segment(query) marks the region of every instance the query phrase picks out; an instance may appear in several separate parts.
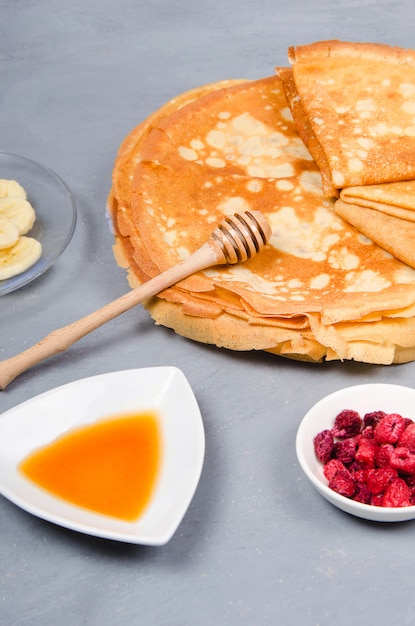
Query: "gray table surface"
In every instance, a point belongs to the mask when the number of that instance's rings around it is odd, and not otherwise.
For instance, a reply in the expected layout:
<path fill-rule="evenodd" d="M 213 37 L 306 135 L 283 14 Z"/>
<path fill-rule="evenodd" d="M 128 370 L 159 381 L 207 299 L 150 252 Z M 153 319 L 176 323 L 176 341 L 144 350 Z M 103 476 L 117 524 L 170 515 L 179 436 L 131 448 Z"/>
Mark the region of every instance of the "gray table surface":
<path fill-rule="evenodd" d="M 413 593 L 415 522 L 387 525 L 368 522 L 346 515 L 326 502 L 311 488 L 297 463 L 294 446 L 296 430 L 303 415 L 321 396 L 353 383 L 386 382 L 413 385 L 415 364 L 387 367 L 348 363 L 317 365 L 296 363 L 265 354 L 239 354 L 191 342 L 164 328 L 156 327 L 143 309 L 138 307 L 100 329 L 65 352 L 25 373 L 0 394 L 0 413 L 52 387 L 86 376 L 127 368 L 167 365 L 178 366 L 187 377 L 199 402 L 206 432 L 206 458 L 199 486 L 179 529 L 169 543 L 159 548 L 125 544 L 78 534 L 32 516 L 0 497 L 0 623 L 14 626 L 61 624 L 66 626 L 127 624 L 154 625 L 288 625 L 413 624 L 415 619 L 415 598 Z M 151 0 L 73 0 L 68 4 L 47 0 L 0 0 L 0 149 L 25 155 L 53 168 L 72 189 L 78 204 L 78 223 L 72 242 L 55 266 L 28 287 L 0 298 L 0 358 L 9 357 L 39 340 L 50 331 L 75 320 L 127 291 L 125 272 L 117 267 L 112 255 L 112 239 L 104 215 L 113 162 L 119 144 L 129 130 L 167 100 L 189 88 L 227 78 L 259 78 L 273 74 L 275 65 L 287 65 L 287 46 L 331 38 L 414 46 L 415 5 L 412 0 L 226 0 Z"/>

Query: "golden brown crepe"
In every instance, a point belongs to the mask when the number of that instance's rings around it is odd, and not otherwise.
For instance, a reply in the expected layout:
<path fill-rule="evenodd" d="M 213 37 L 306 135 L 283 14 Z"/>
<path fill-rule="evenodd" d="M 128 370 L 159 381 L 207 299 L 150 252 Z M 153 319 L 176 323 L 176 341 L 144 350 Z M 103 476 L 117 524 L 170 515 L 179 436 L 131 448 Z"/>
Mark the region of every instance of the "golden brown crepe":
<path fill-rule="evenodd" d="M 338 190 L 346 187 L 415 179 L 415 51 L 380 44 L 343 42 L 335 40 L 329 40 L 302 46 L 294 46 L 289 49 L 289 59 L 293 69 L 284 69 L 281 75 L 289 103 L 299 132 L 321 170 L 324 191 L 327 196 L 338 196 Z"/>
<path fill-rule="evenodd" d="M 334 200 L 324 197 L 319 169 L 301 140 L 291 116 L 280 78 L 276 75 L 256 81 L 236 81 L 178 97 L 176 106 L 171 101 L 131 132 L 122 145 L 114 167 L 109 206 L 116 234 L 115 251 L 118 262 L 128 269 L 130 285 L 136 285 L 188 256 L 205 242 L 223 216 L 247 209 L 262 210 L 274 229 L 271 241 L 260 254 L 243 264 L 215 267 L 190 277 L 145 304 L 154 320 L 189 338 L 234 350 L 265 350 L 291 358 L 315 361 L 341 359 L 351 359 L 371 363 L 402 362 L 415 359 L 415 271 L 386 252 L 334 213 Z"/>
<path fill-rule="evenodd" d="M 344 189 L 340 192 L 340 198 L 335 204 L 335 210 L 337 214 L 354 226 L 361 232 L 397 258 L 415 269 L 415 181 L 403 181 L 401 182 L 387 183 L 376 185 L 351 187 Z"/>
<path fill-rule="evenodd" d="M 340 199 L 348 203 L 370 208 L 391 216 L 410 221 L 415 222 L 415 180 L 406 181 L 366 186 L 351 187 L 341 190 L 340 195 Z"/>
<path fill-rule="evenodd" d="M 335 204 L 335 210 L 337 214 L 354 226 L 363 234 L 369 238 L 391 254 L 405 263 L 415 268 L 415 221 L 411 220 L 406 220 L 380 211 L 376 209 L 361 205 L 351 204 L 340 199 Z"/>

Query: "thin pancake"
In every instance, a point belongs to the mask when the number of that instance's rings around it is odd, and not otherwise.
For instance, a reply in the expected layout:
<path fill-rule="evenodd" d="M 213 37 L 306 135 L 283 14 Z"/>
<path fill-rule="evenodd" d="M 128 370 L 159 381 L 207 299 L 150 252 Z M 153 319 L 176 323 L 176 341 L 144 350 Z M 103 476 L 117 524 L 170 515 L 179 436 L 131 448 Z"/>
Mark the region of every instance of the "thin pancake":
<path fill-rule="evenodd" d="M 302 46 L 290 47 L 289 58 L 292 65 L 292 76 L 285 71 L 281 76 L 286 86 L 286 93 L 300 134 L 321 169 L 325 194 L 329 196 L 336 196 L 341 188 L 359 185 L 367 185 L 411 179 L 415 179 L 415 51 L 379 44 L 342 42 L 335 39 Z"/>
<path fill-rule="evenodd" d="M 335 212 L 351 224 L 362 233 L 394 256 L 415 269 L 415 249 L 414 245 L 415 237 L 415 222 L 411 220 L 405 220 L 366 206 L 347 203 L 340 199 L 335 203 Z"/>
<path fill-rule="evenodd" d="M 353 187 L 343 189 L 340 193 L 340 199 L 345 202 L 373 209 L 385 214 L 405 220 L 415 222 L 415 180 L 406 181 L 376 185 Z"/>

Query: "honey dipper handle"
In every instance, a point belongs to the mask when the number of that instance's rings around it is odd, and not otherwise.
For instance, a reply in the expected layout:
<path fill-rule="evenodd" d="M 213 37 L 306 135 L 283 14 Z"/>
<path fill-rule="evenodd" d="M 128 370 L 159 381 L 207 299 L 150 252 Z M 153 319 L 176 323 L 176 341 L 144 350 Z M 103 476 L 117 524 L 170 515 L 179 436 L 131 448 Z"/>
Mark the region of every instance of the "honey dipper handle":
<path fill-rule="evenodd" d="M 0 390 L 4 390 L 16 377 L 34 365 L 54 355 L 64 351 L 80 339 L 121 314 L 196 272 L 216 264 L 224 262 L 223 254 L 214 242 L 208 241 L 187 259 L 175 265 L 164 272 L 97 310 L 68 325 L 53 331 L 33 346 L 11 358 L 0 362 Z"/>

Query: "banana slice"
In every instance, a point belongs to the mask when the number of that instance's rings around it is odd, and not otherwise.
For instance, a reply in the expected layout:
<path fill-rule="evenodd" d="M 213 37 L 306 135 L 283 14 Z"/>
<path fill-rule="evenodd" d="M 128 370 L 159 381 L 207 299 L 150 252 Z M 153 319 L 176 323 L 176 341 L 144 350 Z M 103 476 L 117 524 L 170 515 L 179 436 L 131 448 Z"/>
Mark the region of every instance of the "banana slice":
<path fill-rule="evenodd" d="M 14 245 L 17 241 L 19 237 L 19 230 L 16 224 L 6 217 L 0 214 L 0 250 L 9 248 Z"/>
<path fill-rule="evenodd" d="M 25 236 L 20 236 L 16 244 L 11 247 L 6 249 L 0 250 L 0 280 L 4 280 L 22 273 L 34 264 L 40 258 L 42 251 L 42 246 L 40 242 L 33 238 Z"/>
<path fill-rule="evenodd" d="M 4 198 L 10 196 L 17 196 L 21 197 L 26 200 L 27 194 L 25 190 L 17 181 L 13 180 L 4 179 L 0 179 L 0 198 Z"/>
<path fill-rule="evenodd" d="M 17 227 L 19 231 L 19 235 L 25 235 L 32 227 L 36 218 L 35 210 L 29 202 L 23 198 L 18 196 L 11 196 L 4 198 L 0 198 L 0 217 L 2 216 L 7 218 L 13 222 Z"/>
<path fill-rule="evenodd" d="M 28 200 L 25 190 L 16 180 L 0 179 L 0 281 L 8 279 L 22 273 L 38 261 L 42 253 L 42 244 L 34 238 L 25 236 L 31 229 L 36 219 L 36 212 Z"/>

